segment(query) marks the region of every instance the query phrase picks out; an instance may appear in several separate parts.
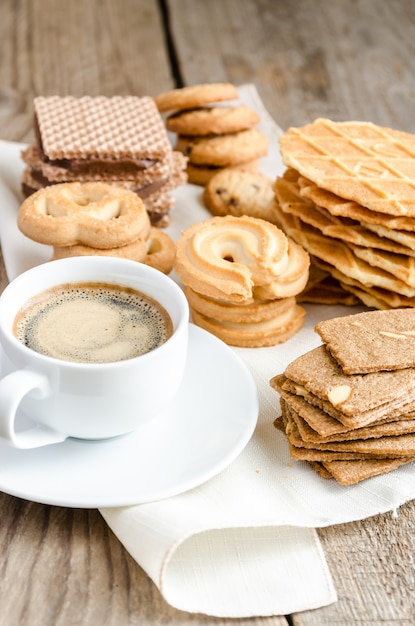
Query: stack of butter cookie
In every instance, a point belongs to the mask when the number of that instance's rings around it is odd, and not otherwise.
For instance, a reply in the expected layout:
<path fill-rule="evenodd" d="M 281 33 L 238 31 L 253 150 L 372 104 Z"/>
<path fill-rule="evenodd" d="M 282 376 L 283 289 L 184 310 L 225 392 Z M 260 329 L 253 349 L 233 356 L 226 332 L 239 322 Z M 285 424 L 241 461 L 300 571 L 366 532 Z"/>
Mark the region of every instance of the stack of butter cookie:
<path fill-rule="evenodd" d="M 276 419 L 276 425 L 286 433 L 292 459 L 308 461 L 314 470 L 324 477 L 334 478 L 341 484 L 348 485 L 357 483 L 367 478 L 388 472 L 415 459 L 415 310 L 410 308 L 371 311 L 320 322 L 315 329 L 324 343 L 296 359 L 288 365 L 284 373 L 271 379 L 270 384 L 279 393 L 282 417 Z"/>
<path fill-rule="evenodd" d="M 108 98 L 103 96 L 93 97 L 52 96 L 34 98 L 34 126 L 36 141 L 23 152 L 22 157 L 26 165 L 22 179 L 22 189 L 25 197 L 46 186 L 68 182 L 103 182 L 120 186 L 135 192 L 143 201 L 153 226 L 166 227 L 171 221 L 170 211 L 174 205 L 172 190 L 186 181 L 185 166 L 187 161 L 180 152 L 172 150 L 163 122 L 153 99 L 149 97 L 121 96 Z"/>
<path fill-rule="evenodd" d="M 311 254 L 313 264 L 337 281 L 341 288 L 354 295 L 367 306 L 382 309 L 415 306 L 415 135 L 377 126 L 367 122 L 335 122 L 325 119 L 320 119 L 302 128 L 290 128 L 280 139 L 281 154 L 288 170 L 274 182 L 274 191 L 278 201 L 279 225 Z"/>
<path fill-rule="evenodd" d="M 76 182 L 57 184 L 45 187 L 35 192 L 25 199 L 18 212 L 17 223 L 21 232 L 32 240 L 53 247 L 52 260 L 75 256 L 113 256 L 145 263 L 167 274 L 171 271 L 175 256 L 175 244 L 168 234 L 152 225 L 143 201 L 132 191 L 102 182 L 93 182 L 85 183 Z"/>
<path fill-rule="evenodd" d="M 286 340 L 297 332 L 303 325 L 305 312 L 296 302 L 295 297 L 304 287 L 308 278 L 309 256 L 303 249 L 285 235 L 278 227 L 264 220 L 247 216 L 235 216 L 212 217 L 185 230 L 177 243 L 177 251 L 174 269 L 182 280 L 192 313 L 192 318 L 195 323 L 231 345 L 243 347 L 258 347 L 275 345 Z"/>
<path fill-rule="evenodd" d="M 215 173 L 229 167 L 253 171 L 258 169 L 259 159 L 268 153 L 268 139 L 256 126 L 260 120 L 258 114 L 248 106 L 239 103 L 237 89 L 231 83 L 215 83 L 190 86 L 160 94 L 154 98 L 160 113 L 167 113 L 166 124 L 167 130 L 177 135 L 175 148 L 187 157 L 187 172 L 189 182 L 204 186 Z"/>

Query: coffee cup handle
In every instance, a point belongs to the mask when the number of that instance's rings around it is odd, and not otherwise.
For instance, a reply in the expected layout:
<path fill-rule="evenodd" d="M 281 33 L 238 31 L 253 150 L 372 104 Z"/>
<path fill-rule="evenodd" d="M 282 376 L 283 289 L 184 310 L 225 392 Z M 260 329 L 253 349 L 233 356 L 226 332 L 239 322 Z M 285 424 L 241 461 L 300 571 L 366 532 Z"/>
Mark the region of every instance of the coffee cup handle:
<path fill-rule="evenodd" d="M 15 421 L 18 408 L 26 393 L 33 392 L 33 397 L 40 398 L 46 397 L 50 392 L 50 384 L 46 376 L 30 370 L 23 369 L 12 372 L 0 380 L 0 437 L 16 448 L 24 449 L 35 448 L 64 441 L 67 436 L 48 427 L 39 424 L 32 428 L 17 432 L 15 428 Z"/>

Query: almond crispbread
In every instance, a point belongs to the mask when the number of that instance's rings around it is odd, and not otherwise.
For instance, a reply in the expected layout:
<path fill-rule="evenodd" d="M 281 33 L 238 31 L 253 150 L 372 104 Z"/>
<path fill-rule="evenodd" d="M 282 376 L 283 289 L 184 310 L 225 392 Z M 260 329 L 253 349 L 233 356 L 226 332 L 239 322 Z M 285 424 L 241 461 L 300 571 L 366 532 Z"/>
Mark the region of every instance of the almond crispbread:
<path fill-rule="evenodd" d="M 391 372 L 387 371 L 374 372 L 364 375 L 357 374 L 353 375 L 345 375 L 339 365 L 323 345 L 318 347 L 302 355 L 290 363 L 285 370 L 285 376 L 296 384 L 304 387 L 309 392 L 321 400 L 327 402 L 337 410 L 342 419 L 349 421 L 364 419 L 367 412 L 371 410 L 371 418 L 367 423 L 383 417 L 388 412 L 395 408 L 401 407 L 415 397 L 415 371 L 411 368 Z"/>
<path fill-rule="evenodd" d="M 392 370 L 415 367 L 415 309 L 397 309 L 379 311 L 365 312 L 320 322 L 315 326 L 315 330 L 320 336 L 327 348 L 346 374 L 363 374 L 383 370 Z"/>
<path fill-rule="evenodd" d="M 271 378 L 270 385 L 278 393 L 281 417 L 273 422 L 286 436 L 291 457 L 295 460 L 307 462 L 323 478 L 335 478 L 341 485 L 352 485 L 368 478 L 388 472 L 415 460 L 415 358 L 409 344 L 400 352 L 401 342 L 412 341 L 415 334 L 415 311 L 410 308 L 384 311 L 370 311 L 319 322 L 315 328 L 324 343 L 295 359 L 286 367 L 284 372 Z"/>

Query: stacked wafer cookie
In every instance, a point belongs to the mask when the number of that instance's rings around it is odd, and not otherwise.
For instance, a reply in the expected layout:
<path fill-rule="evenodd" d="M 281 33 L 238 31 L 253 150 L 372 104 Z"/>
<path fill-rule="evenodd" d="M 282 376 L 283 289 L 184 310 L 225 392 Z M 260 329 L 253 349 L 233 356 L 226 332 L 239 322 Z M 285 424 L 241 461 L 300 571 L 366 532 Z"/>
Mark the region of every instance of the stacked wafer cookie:
<path fill-rule="evenodd" d="M 310 253 L 313 265 L 318 268 L 341 288 L 369 306 L 380 309 L 415 306 L 415 135 L 377 126 L 366 122 L 335 122 L 325 119 L 320 119 L 302 128 L 290 128 L 280 139 L 281 153 L 287 169 L 284 175 L 275 181 L 274 190 L 278 203 L 278 224 Z"/>
<path fill-rule="evenodd" d="M 297 358 L 288 365 L 284 373 L 271 379 L 270 384 L 279 393 L 282 416 L 274 423 L 286 433 L 292 459 L 308 461 L 313 469 L 326 478 L 333 478 L 345 485 L 357 483 L 367 478 L 388 472 L 415 459 L 415 309 L 403 309 L 371 311 L 320 322 L 315 329 L 322 339 L 323 344 Z"/>
<path fill-rule="evenodd" d="M 167 130 L 176 134 L 175 148 L 188 158 L 187 171 L 189 182 L 204 186 L 214 174 L 226 168 L 235 168 L 257 172 L 260 158 L 268 153 L 268 139 L 256 126 L 260 120 L 258 114 L 248 106 L 239 103 L 237 89 L 231 83 L 214 83 L 186 87 L 161 94 L 154 98 L 161 113 L 167 113 L 166 122 Z"/>
<path fill-rule="evenodd" d="M 185 167 L 186 161 L 180 152 L 172 150 L 163 121 L 152 98 L 131 96 L 106 98 L 102 96 L 94 97 L 51 96 L 34 98 L 35 130 L 36 141 L 24 151 L 22 157 L 26 164 L 22 180 L 22 189 L 26 196 L 44 187 L 58 183 L 75 182 L 103 182 L 121 186 L 136 193 L 143 200 L 153 226 L 164 227 L 170 223 L 170 211 L 174 205 L 172 190 L 186 181 Z"/>

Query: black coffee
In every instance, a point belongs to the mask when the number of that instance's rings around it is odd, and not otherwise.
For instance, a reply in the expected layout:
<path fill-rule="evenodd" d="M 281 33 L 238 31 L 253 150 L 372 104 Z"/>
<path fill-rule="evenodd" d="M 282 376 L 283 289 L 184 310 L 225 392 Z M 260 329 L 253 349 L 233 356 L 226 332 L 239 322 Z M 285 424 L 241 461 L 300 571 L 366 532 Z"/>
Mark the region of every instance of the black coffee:
<path fill-rule="evenodd" d="M 14 334 L 24 344 L 36 352 L 62 360 L 86 363 L 102 363 L 126 360 L 146 353 L 161 345 L 171 336 L 173 329 L 172 322 L 168 314 L 160 304 L 143 293 L 127 287 L 104 283 L 77 283 L 75 284 L 64 284 L 45 291 L 30 299 L 17 314 L 14 324 Z"/>

